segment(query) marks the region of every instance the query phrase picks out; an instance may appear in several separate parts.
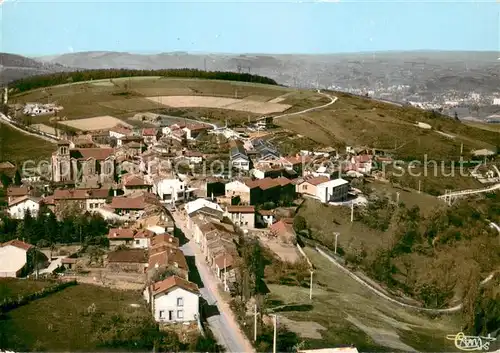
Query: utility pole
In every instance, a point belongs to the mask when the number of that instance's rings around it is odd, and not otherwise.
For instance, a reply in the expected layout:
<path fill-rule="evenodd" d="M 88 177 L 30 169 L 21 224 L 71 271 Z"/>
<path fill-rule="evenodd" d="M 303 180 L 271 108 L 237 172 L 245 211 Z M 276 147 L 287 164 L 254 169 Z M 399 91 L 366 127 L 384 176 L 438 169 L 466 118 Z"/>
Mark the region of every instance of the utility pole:
<path fill-rule="evenodd" d="M 311 268 L 310 273 L 310 290 L 309 297 L 311 301 L 312 299 L 312 295 L 313 279 L 313 271 Z"/>
<path fill-rule="evenodd" d="M 257 338 L 257 304 L 254 304 L 254 342 L 256 342 Z"/>
<path fill-rule="evenodd" d="M 396 194 L 396 202 L 398 206 L 399 204 L 400 193 L 398 191 Z"/>
<path fill-rule="evenodd" d="M 335 237 L 335 246 L 334 251 L 336 255 L 337 253 L 337 249 L 338 239 L 339 233 L 337 232 L 334 233 Z"/>
<path fill-rule="evenodd" d="M 464 154 L 463 153 L 463 143 L 461 143 L 460 155 Z"/>
<path fill-rule="evenodd" d="M 354 215 L 354 202 L 352 202 L 351 205 L 351 223 L 353 223 Z"/>
<path fill-rule="evenodd" d="M 273 353 L 276 353 L 277 341 L 277 316 L 275 313 L 273 316 L 274 331 L 273 336 Z"/>
<path fill-rule="evenodd" d="M 421 180 L 419 180 L 418 183 L 418 193 L 421 193 Z"/>
<path fill-rule="evenodd" d="M 224 291 L 227 291 L 227 279 L 226 262 L 226 257 L 224 257 Z"/>

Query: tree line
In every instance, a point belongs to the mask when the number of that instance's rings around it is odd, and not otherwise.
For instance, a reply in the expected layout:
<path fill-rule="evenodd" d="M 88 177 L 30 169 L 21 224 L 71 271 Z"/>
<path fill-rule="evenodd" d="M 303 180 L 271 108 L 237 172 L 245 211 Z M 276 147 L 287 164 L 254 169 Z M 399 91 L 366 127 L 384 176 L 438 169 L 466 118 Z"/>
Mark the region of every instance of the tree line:
<path fill-rule="evenodd" d="M 217 71 L 208 71 L 186 68 L 182 69 L 140 70 L 130 69 L 102 69 L 82 70 L 70 72 L 63 72 L 41 75 L 32 76 L 14 81 L 9 84 L 9 88 L 14 90 L 14 94 L 28 91 L 33 89 L 70 83 L 96 80 L 130 77 L 157 76 L 166 77 L 189 78 L 195 78 L 217 80 L 249 82 L 259 83 L 273 85 L 278 85 L 276 81 L 267 77 L 246 73 L 241 73 Z"/>
<path fill-rule="evenodd" d="M 59 221 L 54 214 L 46 206 L 42 205 L 36 217 L 32 216 L 29 211 L 25 213 L 24 219 L 20 220 L 12 219 L 7 216 L 0 217 L 0 242 L 7 242 L 15 238 L 40 247 L 44 247 L 51 246 L 55 244 L 61 244 L 80 243 L 86 245 L 97 245 L 108 246 L 106 235 L 109 229 L 109 225 L 100 215 L 87 213 L 82 215 L 67 215 Z"/>

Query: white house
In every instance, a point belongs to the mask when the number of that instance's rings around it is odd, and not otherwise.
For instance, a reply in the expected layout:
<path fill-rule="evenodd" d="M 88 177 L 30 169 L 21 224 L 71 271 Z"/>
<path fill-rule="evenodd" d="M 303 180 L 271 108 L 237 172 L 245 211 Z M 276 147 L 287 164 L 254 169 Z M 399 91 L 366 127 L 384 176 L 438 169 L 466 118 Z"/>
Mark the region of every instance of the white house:
<path fill-rule="evenodd" d="M 250 187 L 241 181 L 236 180 L 225 184 L 225 196 L 228 198 L 239 196 L 240 198 L 241 203 L 248 204 L 250 203 Z"/>
<path fill-rule="evenodd" d="M 171 276 L 162 281 L 153 284 L 145 289 L 143 294 L 145 299 L 150 306 L 152 315 L 157 322 L 166 324 L 171 323 L 187 323 L 196 321 L 199 316 L 199 299 L 200 293 L 197 285 L 182 278 L 177 276 Z"/>
<path fill-rule="evenodd" d="M 207 200 L 202 198 L 199 198 L 199 199 L 186 203 L 184 207 L 185 210 L 188 215 L 205 207 L 207 207 L 213 209 L 217 211 L 223 212 L 222 208 L 216 203 Z"/>
<path fill-rule="evenodd" d="M 255 210 L 254 206 L 228 206 L 225 211 L 224 216 L 228 217 L 233 223 L 235 225 L 242 228 L 255 228 Z"/>
<path fill-rule="evenodd" d="M 18 277 L 21 271 L 27 262 L 27 253 L 33 246 L 19 240 L 11 240 L 11 241 L 1 244 L 0 251 L 0 277 Z"/>
<path fill-rule="evenodd" d="M 235 141 L 232 146 L 230 150 L 230 158 L 231 166 L 236 169 L 248 171 L 250 168 L 250 160 L 246 153 L 246 152 L 243 146 L 239 141 Z"/>
<path fill-rule="evenodd" d="M 29 210 L 30 214 L 36 217 L 38 213 L 39 209 L 39 199 L 29 196 L 24 196 L 12 200 L 8 206 L 8 212 L 11 218 L 18 219 L 23 219 L 27 210 Z"/>
<path fill-rule="evenodd" d="M 122 146 L 122 138 L 131 134 L 132 130 L 122 125 L 119 124 L 113 128 L 109 130 L 109 135 L 111 138 L 115 138 L 117 142 L 117 146 Z"/>
<path fill-rule="evenodd" d="M 147 230 L 152 232 L 156 234 L 156 235 L 163 234 L 166 232 L 166 229 L 163 227 L 156 225 L 155 225 L 147 228 Z"/>
<path fill-rule="evenodd" d="M 185 199 L 186 187 L 185 182 L 179 179 L 175 178 L 165 178 L 157 181 L 153 184 L 153 192 L 159 196 L 160 200 L 165 201 L 172 202 L 181 201 Z"/>
<path fill-rule="evenodd" d="M 347 199 L 349 188 L 349 182 L 343 179 L 339 178 L 320 183 L 316 187 L 316 197 L 320 199 L 324 203 L 336 201 L 343 201 Z"/>
<path fill-rule="evenodd" d="M 189 164 L 199 164 L 203 162 L 204 156 L 201 152 L 195 151 L 187 151 L 184 153 L 184 157 L 191 163 Z"/>

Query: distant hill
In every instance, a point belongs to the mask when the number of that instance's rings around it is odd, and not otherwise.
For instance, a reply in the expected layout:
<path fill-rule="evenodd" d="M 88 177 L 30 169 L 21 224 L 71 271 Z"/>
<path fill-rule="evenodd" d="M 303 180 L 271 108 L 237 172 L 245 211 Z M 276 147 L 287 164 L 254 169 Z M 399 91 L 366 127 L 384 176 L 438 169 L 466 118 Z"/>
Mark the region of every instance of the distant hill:
<path fill-rule="evenodd" d="M 57 72 L 74 70 L 75 69 L 66 67 L 58 63 L 44 62 L 14 54 L 4 53 L 0 53 L 0 86 L 15 80 L 31 76 Z"/>
<path fill-rule="evenodd" d="M 239 71 L 269 77 L 281 84 L 302 88 L 319 87 L 333 89 L 352 89 L 371 90 L 383 87 L 395 87 L 389 91 L 396 95 L 391 98 L 400 101 L 405 97 L 398 97 L 396 86 L 407 85 L 410 89 L 409 95 L 416 94 L 425 99 L 430 100 L 435 96 L 445 94 L 451 90 L 466 93 L 472 91 L 484 94 L 490 94 L 498 90 L 500 80 L 498 54 L 494 52 L 437 52 L 427 51 L 307 55 L 303 54 L 220 54 L 173 52 L 174 53 L 140 54 L 124 52 L 109 52 L 101 51 L 72 53 L 56 56 L 37 58 L 43 62 L 56 63 L 70 67 L 80 67 L 90 69 L 115 68 L 140 69 L 150 70 L 172 68 L 190 68 L 223 71 Z"/>

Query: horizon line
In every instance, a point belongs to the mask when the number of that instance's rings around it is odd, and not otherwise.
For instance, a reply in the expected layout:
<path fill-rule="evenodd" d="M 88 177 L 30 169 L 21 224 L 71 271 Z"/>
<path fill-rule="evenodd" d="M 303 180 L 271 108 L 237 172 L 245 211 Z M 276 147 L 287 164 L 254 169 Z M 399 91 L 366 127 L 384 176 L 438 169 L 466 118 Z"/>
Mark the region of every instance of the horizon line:
<path fill-rule="evenodd" d="M 65 52 L 53 54 L 30 54 L 3 52 L 0 53 L 23 56 L 30 58 L 59 57 L 58 56 L 77 54 L 100 53 L 104 54 L 109 53 L 147 56 L 154 55 L 173 55 L 177 54 L 192 55 L 217 55 L 240 56 L 248 55 L 257 56 L 311 56 L 344 55 L 355 54 L 362 55 L 408 53 L 478 53 L 485 54 L 489 53 L 497 55 L 500 57 L 500 50 L 469 50 L 453 49 L 449 50 L 433 49 L 400 50 L 396 49 L 394 50 L 358 51 L 334 52 L 302 53 L 299 52 L 295 53 L 291 52 L 287 53 L 257 52 L 214 52 L 185 50 L 163 51 L 124 51 L 102 50 L 93 50 L 83 51 Z"/>

